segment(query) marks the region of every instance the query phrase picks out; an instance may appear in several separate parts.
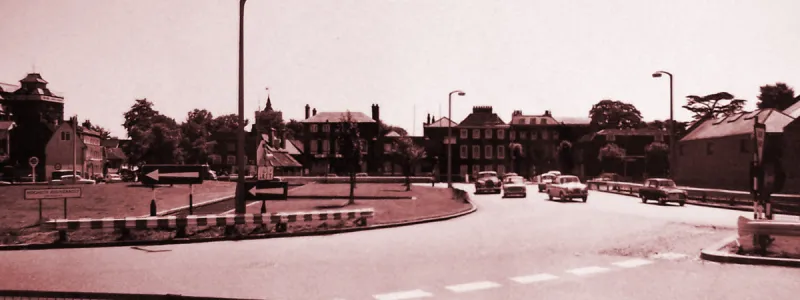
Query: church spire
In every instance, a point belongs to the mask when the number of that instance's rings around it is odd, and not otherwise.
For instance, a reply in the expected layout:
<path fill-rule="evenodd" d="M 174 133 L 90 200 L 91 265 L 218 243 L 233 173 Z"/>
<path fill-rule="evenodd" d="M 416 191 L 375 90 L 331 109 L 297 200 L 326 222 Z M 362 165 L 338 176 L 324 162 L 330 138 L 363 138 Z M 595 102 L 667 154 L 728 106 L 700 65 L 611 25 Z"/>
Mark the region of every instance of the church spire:
<path fill-rule="evenodd" d="M 266 88 L 268 95 L 268 96 L 265 109 L 264 111 L 273 111 L 272 105 L 271 103 L 269 87 Z"/>

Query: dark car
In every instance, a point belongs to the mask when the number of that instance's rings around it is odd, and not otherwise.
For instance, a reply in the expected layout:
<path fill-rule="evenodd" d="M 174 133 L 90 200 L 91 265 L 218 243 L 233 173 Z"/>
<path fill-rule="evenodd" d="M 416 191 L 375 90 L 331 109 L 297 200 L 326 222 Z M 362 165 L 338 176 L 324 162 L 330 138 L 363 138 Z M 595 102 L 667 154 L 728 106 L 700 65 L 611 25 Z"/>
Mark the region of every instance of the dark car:
<path fill-rule="evenodd" d="M 645 181 L 642 187 L 639 191 L 639 195 L 643 203 L 645 203 L 649 200 L 657 200 L 660 206 L 668 202 L 674 202 L 683 207 L 688 196 L 687 192 L 678 188 L 674 181 L 670 179 L 660 178 L 650 178 Z"/>
<path fill-rule="evenodd" d="M 475 194 L 484 193 L 491 193 L 500 194 L 502 191 L 502 182 L 498 177 L 496 171 L 483 171 L 478 173 L 475 183 Z"/>

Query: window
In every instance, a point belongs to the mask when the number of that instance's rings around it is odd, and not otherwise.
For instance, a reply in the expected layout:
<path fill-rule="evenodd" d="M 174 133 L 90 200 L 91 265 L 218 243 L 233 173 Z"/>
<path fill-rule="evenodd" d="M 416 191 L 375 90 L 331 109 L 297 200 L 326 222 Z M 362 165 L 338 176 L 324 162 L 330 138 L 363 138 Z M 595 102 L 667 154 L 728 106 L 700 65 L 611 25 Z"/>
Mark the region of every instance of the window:
<path fill-rule="evenodd" d="M 506 158 L 505 157 L 505 146 L 501 145 L 497 146 L 497 158 L 502 159 Z"/>
<path fill-rule="evenodd" d="M 516 138 L 516 132 L 512 130 L 513 131 L 510 131 L 509 139 L 511 140 L 515 140 Z"/>
<path fill-rule="evenodd" d="M 480 137 L 480 130 L 478 129 L 473 129 L 473 134 L 472 138 L 475 139 L 479 139 Z"/>
<path fill-rule="evenodd" d="M 61 134 L 61 140 L 64 141 L 69 141 L 71 137 L 71 133 L 70 132 L 62 131 Z"/>
<path fill-rule="evenodd" d="M 540 120 L 540 124 L 547 124 L 547 119 L 545 118 L 541 118 Z"/>
<path fill-rule="evenodd" d="M 323 140 L 322 143 L 322 148 L 323 148 L 322 152 L 326 154 L 330 153 L 330 141 L 328 140 Z"/>
<path fill-rule="evenodd" d="M 714 146 L 713 142 L 708 142 L 707 145 L 707 155 L 713 155 L 714 153 L 714 151 L 713 146 Z"/>
<path fill-rule="evenodd" d="M 317 132 L 318 130 L 317 124 L 311 124 L 310 127 L 310 131 L 313 132 Z"/>
<path fill-rule="evenodd" d="M 612 142 L 616 140 L 615 135 L 611 134 L 606 136 L 607 141 L 612 141 Z"/>
<path fill-rule="evenodd" d="M 505 172 L 505 168 L 504 168 L 505 166 L 501 164 L 502 165 L 498 165 L 497 168 L 498 175 L 503 175 Z"/>
<path fill-rule="evenodd" d="M 465 145 L 461 145 L 460 148 L 460 158 L 463 159 L 468 159 L 468 146 Z"/>
<path fill-rule="evenodd" d="M 330 132 L 330 126 L 329 124 L 325 124 L 324 126 L 323 124 L 322 131 L 325 132 Z"/>
<path fill-rule="evenodd" d="M 469 170 L 468 165 L 460 165 L 459 172 L 459 174 L 464 175 L 468 174 Z"/>
<path fill-rule="evenodd" d="M 546 130 L 545 130 L 541 132 L 542 136 L 541 137 L 542 140 L 548 140 L 549 138 L 549 132 Z"/>
<path fill-rule="evenodd" d="M 554 131 L 553 130 L 552 135 L 553 140 L 557 140 L 559 139 L 559 135 L 558 131 Z"/>
<path fill-rule="evenodd" d="M 747 139 L 743 139 L 741 140 L 740 141 L 740 152 L 744 153 L 748 153 L 748 149 L 747 144 L 748 140 Z"/>
<path fill-rule="evenodd" d="M 479 159 L 480 157 L 480 146 L 476 145 L 473 145 L 472 148 L 472 155 L 473 159 Z"/>
<path fill-rule="evenodd" d="M 466 129 L 461 129 L 460 132 L 460 138 L 463 139 L 467 139 L 468 137 L 468 130 Z"/>
<path fill-rule="evenodd" d="M 312 154 L 316 154 L 318 151 L 318 145 L 316 140 L 311 140 L 310 143 L 310 151 Z"/>
<path fill-rule="evenodd" d="M 490 145 L 488 145 L 484 147 L 484 154 L 486 159 L 492 159 L 493 149 L 491 148 L 494 148 Z"/>
<path fill-rule="evenodd" d="M 480 165 L 476 165 L 478 164 L 472 166 L 472 174 L 473 172 L 476 177 L 477 175 L 480 171 Z"/>
<path fill-rule="evenodd" d="M 503 129 L 498 129 L 497 132 L 497 138 L 500 139 L 504 139 L 505 137 L 505 130 Z"/>
<path fill-rule="evenodd" d="M 493 131 L 492 129 L 485 129 L 485 139 L 492 139 L 492 135 Z"/>
<path fill-rule="evenodd" d="M 527 136 L 528 132 L 524 131 L 522 132 L 520 132 L 520 139 L 522 140 L 526 140 L 527 138 Z"/>
<path fill-rule="evenodd" d="M 228 155 L 226 158 L 226 163 L 229 165 L 235 165 L 236 163 L 236 157 L 233 155 Z"/>
<path fill-rule="evenodd" d="M 392 144 L 390 143 L 385 143 L 384 146 L 384 152 L 387 153 L 392 151 Z"/>

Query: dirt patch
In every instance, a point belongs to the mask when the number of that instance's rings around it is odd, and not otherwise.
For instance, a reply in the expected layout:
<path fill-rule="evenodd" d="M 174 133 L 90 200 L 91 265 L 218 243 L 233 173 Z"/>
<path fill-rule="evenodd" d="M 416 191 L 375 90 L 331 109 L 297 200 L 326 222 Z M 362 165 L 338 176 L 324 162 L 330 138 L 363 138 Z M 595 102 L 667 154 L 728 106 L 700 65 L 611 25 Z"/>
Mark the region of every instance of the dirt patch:
<path fill-rule="evenodd" d="M 677 223 L 669 223 L 662 226 L 641 230 L 619 240 L 626 241 L 617 246 L 600 250 L 598 253 L 602 255 L 624 256 L 637 257 L 647 257 L 658 254 L 669 253 L 678 253 L 690 255 L 696 254 L 704 247 L 719 240 L 732 233 L 731 229 L 712 227 L 714 226 L 700 226 Z"/>

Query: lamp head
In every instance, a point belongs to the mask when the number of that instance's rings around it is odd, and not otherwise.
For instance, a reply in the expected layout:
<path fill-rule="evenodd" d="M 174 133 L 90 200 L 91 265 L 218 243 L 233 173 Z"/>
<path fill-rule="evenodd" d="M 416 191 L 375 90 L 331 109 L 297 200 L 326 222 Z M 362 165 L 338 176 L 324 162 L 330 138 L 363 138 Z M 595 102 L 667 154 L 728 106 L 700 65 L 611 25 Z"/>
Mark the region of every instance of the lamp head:
<path fill-rule="evenodd" d="M 461 91 L 459 91 L 458 94 L 460 96 L 465 96 L 465 92 Z"/>
<path fill-rule="evenodd" d="M 662 73 L 658 72 L 654 73 L 652 75 L 653 78 L 658 78 L 662 77 Z"/>

